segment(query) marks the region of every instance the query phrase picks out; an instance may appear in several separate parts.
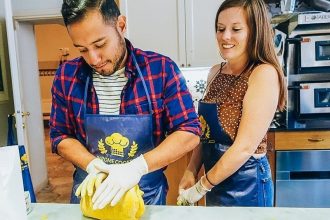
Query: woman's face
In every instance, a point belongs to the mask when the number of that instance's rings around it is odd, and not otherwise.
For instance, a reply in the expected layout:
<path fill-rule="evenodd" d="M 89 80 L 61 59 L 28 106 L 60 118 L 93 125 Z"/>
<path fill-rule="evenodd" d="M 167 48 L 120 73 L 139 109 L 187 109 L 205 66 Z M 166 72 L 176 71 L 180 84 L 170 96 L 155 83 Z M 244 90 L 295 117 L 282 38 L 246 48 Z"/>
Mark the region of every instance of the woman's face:
<path fill-rule="evenodd" d="M 217 28 L 216 35 L 220 52 L 222 57 L 228 61 L 239 61 L 246 62 L 248 58 L 248 44 L 249 28 L 247 22 L 247 16 L 245 10 L 241 7 L 233 7 L 224 10 L 219 14 L 217 22 Z"/>

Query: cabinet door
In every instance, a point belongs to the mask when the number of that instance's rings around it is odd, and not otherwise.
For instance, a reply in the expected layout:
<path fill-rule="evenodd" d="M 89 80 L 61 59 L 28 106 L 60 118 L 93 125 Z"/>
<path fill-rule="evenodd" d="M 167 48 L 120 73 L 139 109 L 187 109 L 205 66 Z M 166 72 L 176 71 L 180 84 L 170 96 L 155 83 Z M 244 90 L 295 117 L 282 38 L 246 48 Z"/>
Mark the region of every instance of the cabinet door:
<path fill-rule="evenodd" d="M 223 0 L 209 0 L 205 1 L 197 0 L 186 0 L 186 44 L 187 62 L 187 66 L 199 67 L 203 67 L 212 66 L 217 63 L 221 62 L 221 58 L 218 52 L 218 46 L 216 41 L 215 22 L 216 13 Z"/>
<path fill-rule="evenodd" d="M 275 137 L 275 150 L 301 150 L 330 149 L 330 131 L 326 130 L 328 131 L 322 130 L 324 131 L 300 131 L 280 132 L 276 132 Z"/>
<path fill-rule="evenodd" d="M 168 56 L 178 64 L 179 66 L 184 67 L 186 63 L 185 48 L 185 24 L 184 1 L 182 0 L 121 0 L 120 5 L 121 13 L 127 17 L 127 28 L 126 37 L 132 42 L 134 47 L 140 48 L 144 50 L 151 50 Z"/>

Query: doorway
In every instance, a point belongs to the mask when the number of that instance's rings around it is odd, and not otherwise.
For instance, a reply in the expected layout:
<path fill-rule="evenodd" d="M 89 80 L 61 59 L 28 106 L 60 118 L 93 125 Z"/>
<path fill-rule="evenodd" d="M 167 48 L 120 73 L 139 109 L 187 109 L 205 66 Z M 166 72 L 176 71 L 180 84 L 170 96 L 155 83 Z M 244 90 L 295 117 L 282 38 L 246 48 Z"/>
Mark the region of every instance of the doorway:
<path fill-rule="evenodd" d="M 62 15 L 58 14 L 59 9 L 54 13 L 47 14 L 47 10 L 40 13 L 24 15 L 24 14 L 12 17 L 12 13 L 8 13 L 6 21 L 14 21 L 12 22 L 7 22 L 7 32 L 9 35 L 9 46 L 11 46 L 14 52 L 10 53 L 11 59 L 13 64 L 11 66 L 13 83 L 16 87 L 16 94 L 14 91 L 15 110 L 18 114 L 17 124 L 19 125 L 17 132 L 20 143 L 24 144 L 29 155 L 30 171 L 35 191 L 46 194 L 53 190 L 51 184 L 46 185 L 51 179 L 51 174 L 49 180 L 47 174 L 52 172 L 55 168 L 50 166 L 48 155 L 55 156 L 57 160 L 61 157 L 50 153 L 49 132 L 47 128 L 47 121 L 43 120 L 48 117 L 44 112 L 41 94 L 40 89 L 40 76 L 35 31 L 35 25 L 49 25 L 58 24 L 63 25 Z M 51 36 L 56 39 L 63 36 L 57 33 Z M 48 39 L 47 49 L 53 45 Z M 63 182 L 62 179 L 53 177 L 59 182 Z M 37 197 L 39 202 L 46 201 Z M 63 165 L 63 160 L 58 163 Z M 68 51 L 63 50 L 64 54 Z M 49 194 L 46 198 L 50 198 Z M 63 202 L 58 200 L 55 202 Z M 70 173 L 70 180 L 72 178 Z M 58 48 L 55 50 L 58 52 Z"/>
<path fill-rule="evenodd" d="M 44 133 L 45 146 L 48 180 L 48 184 L 37 193 L 38 202 L 65 203 L 69 203 L 72 184 L 72 176 L 74 169 L 72 164 L 61 157 L 51 152 L 51 147 L 49 133 L 49 120 L 51 108 L 51 88 L 54 76 L 59 65 L 62 62 L 79 56 L 79 52 L 72 44 L 71 40 L 68 35 L 65 26 L 58 24 L 35 24 L 34 29 L 38 58 L 39 76 L 41 107 L 43 117 Z"/>

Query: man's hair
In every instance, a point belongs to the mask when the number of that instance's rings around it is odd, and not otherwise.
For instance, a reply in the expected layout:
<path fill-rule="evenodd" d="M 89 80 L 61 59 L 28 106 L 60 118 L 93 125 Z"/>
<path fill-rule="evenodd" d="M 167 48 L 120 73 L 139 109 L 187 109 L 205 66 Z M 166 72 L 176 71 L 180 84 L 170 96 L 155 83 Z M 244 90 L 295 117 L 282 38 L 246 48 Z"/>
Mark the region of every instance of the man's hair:
<path fill-rule="evenodd" d="M 65 25 L 67 26 L 76 22 L 78 22 L 84 19 L 84 18 L 88 12 L 94 10 L 98 10 L 102 16 L 105 23 L 110 23 L 116 21 L 120 13 L 119 9 L 117 5 L 114 0 L 63 0 L 62 8 L 61 10 L 62 16 L 64 20 Z"/>
<path fill-rule="evenodd" d="M 249 64 L 248 68 L 252 68 L 256 65 L 260 63 L 265 63 L 270 64 L 274 66 L 278 73 L 280 84 L 280 95 L 278 104 L 278 108 L 282 110 L 285 106 L 286 94 L 286 90 L 284 80 L 283 70 L 278 61 L 275 51 L 273 37 L 273 33 L 268 14 L 267 8 L 263 0 L 225 0 L 221 5 L 218 10 L 216 14 L 215 23 L 215 31 L 217 31 L 217 27 L 218 19 L 219 14 L 226 9 L 234 7 L 242 7 L 246 13 L 247 17 L 247 24 L 249 28 L 248 44 Z"/>

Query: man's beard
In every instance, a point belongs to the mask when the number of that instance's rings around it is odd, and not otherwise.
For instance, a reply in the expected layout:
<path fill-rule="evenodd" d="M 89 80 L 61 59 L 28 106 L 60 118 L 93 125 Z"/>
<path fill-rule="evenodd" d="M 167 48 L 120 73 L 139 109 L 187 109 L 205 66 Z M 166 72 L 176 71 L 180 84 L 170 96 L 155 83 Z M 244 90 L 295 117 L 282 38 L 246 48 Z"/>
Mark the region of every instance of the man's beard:
<path fill-rule="evenodd" d="M 124 60 L 127 52 L 126 48 L 126 44 L 124 39 L 120 37 L 120 36 L 117 30 L 117 32 L 119 40 L 119 46 L 117 52 L 120 52 L 115 54 L 119 54 L 119 56 L 117 56 L 112 60 L 114 61 L 108 60 L 109 64 L 113 64 L 113 67 L 111 72 L 107 72 L 103 71 L 99 72 L 99 74 L 105 76 L 109 76 L 111 75 L 120 69 L 120 67 Z"/>

